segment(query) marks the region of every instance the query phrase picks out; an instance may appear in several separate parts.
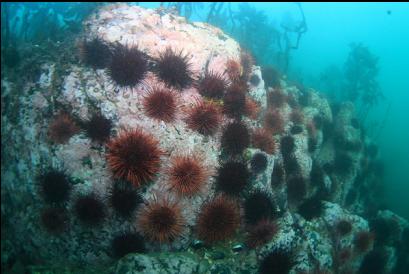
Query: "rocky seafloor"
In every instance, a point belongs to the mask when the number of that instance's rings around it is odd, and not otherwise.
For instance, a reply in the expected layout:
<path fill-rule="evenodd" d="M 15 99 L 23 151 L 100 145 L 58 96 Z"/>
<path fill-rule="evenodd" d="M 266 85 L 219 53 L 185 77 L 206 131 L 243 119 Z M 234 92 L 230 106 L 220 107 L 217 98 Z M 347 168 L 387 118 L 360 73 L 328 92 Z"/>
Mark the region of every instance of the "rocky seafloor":
<path fill-rule="evenodd" d="M 290 84 L 283 75 L 271 82 L 271 76 L 252 63 L 238 43 L 219 29 L 204 23 L 192 23 L 163 9 L 152 10 L 123 4 L 102 7 L 83 23 L 84 31 L 77 43 L 86 43 L 96 38 L 109 45 L 137 47 L 152 63 L 141 81 L 130 87 L 116 82 L 112 68 L 93 68 L 80 55 L 78 63 L 56 68 L 60 64 L 49 62 L 42 63 L 40 78 L 18 84 L 2 72 L 1 92 L 2 114 L 1 118 L 2 136 L 1 192 L 2 202 L 2 269 L 18 270 L 29 264 L 34 272 L 75 267 L 110 273 L 250 273 L 265 272 L 260 266 L 268 255 L 280 250 L 291 256 L 291 273 L 375 273 L 362 266 L 380 257 L 385 259 L 384 268 L 378 269 L 376 273 L 397 273 L 402 250 L 400 244 L 408 241 L 408 222 L 389 211 L 376 209 L 377 189 L 382 171 L 374 147 L 356 118 L 353 105 L 347 102 L 333 107 L 319 92 Z M 105 143 L 94 142 L 84 130 L 78 130 L 64 143 L 50 133 L 50 126 L 63 111 L 75 121 L 89 121 L 96 111 L 112 123 L 111 140 L 126 130 L 138 129 L 155 137 L 161 150 L 159 167 L 149 183 L 136 183 L 144 204 L 139 206 L 138 212 L 126 219 L 118 216 L 108 201 L 113 182 L 118 175 L 107 161 L 109 150 Z M 151 88 L 163 82 L 154 64 L 168 48 L 178 52 L 189 62 L 190 84 L 175 87 L 178 105 L 174 119 L 170 123 L 149 117 L 143 103 Z M 52 168 L 65 171 L 73 184 L 70 197 L 62 206 L 69 218 L 62 233 L 51 233 L 44 225 L 44 210 L 50 207 L 39 189 L 39 175 Z M 226 238 L 209 244 L 198 231 L 198 219 L 205 203 L 219 196 L 221 192 L 238 203 L 240 220 L 237 229 Z M 170 241 L 155 241 L 148 232 L 138 227 L 141 208 L 163 196 L 177 203 L 183 220 L 183 228 Z M 182 195 L 169 188 L 169 168 L 179 155 L 195 155 L 208 172 L 205 182 L 194 195 Z M 260 193 L 270 198 L 275 209 L 265 218 L 278 229 L 267 240 L 259 235 L 261 243 L 254 246 L 247 240 L 251 232 L 245 205 L 251 194 Z M 246 88 L 244 108 L 232 114 L 225 97 L 209 100 L 199 92 L 201 81 L 209 71 L 225 77 L 229 90 L 238 82 Z M 186 121 L 191 109 L 199 102 L 209 102 L 217 106 L 222 114 L 212 135 L 196 131 Z M 96 226 L 85 226 L 74 213 L 76 199 L 91 192 L 102 200 L 106 208 L 103 222 Z M 219 186 L 220 168 L 230 161 L 243 163 L 250 173 L 246 186 L 237 193 L 231 193 Z M 112 242 L 114 236 L 127 231 L 137 231 L 145 237 L 146 250 L 142 253 L 132 253 L 118 260 L 113 257 Z M 230 124 L 236 121 L 245 126 L 251 139 L 239 153 L 229 154 L 224 137 Z M 260 152 L 266 160 L 266 166 L 256 173 L 251 160 Z M 263 146 L 254 135 L 267 132 L 272 144 Z M 345 233 L 340 224 L 349 227 Z"/>

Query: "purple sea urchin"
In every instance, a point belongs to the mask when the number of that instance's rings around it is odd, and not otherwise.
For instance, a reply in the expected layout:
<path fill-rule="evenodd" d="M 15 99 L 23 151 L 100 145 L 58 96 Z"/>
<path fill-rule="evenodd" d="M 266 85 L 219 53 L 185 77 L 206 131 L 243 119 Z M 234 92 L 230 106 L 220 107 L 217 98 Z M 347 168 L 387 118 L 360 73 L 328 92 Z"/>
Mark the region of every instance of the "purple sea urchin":
<path fill-rule="evenodd" d="M 110 204 L 115 211 L 123 217 L 127 218 L 131 217 L 137 208 L 142 202 L 142 198 L 138 191 L 134 185 L 126 181 L 120 180 L 115 180 L 110 190 L 108 199 Z"/>
<path fill-rule="evenodd" d="M 259 271 L 260 274 L 288 274 L 295 263 L 294 260 L 293 255 L 289 252 L 284 250 L 278 249 L 276 249 L 263 258 L 260 264 Z"/>
<path fill-rule="evenodd" d="M 265 85 L 266 88 L 271 87 L 276 88 L 280 88 L 281 85 L 280 80 L 281 75 L 280 74 L 277 70 L 272 67 L 263 67 L 262 70 L 262 77 L 264 81 Z"/>
<path fill-rule="evenodd" d="M 53 169 L 40 175 L 38 179 L 39 192 L 47 203 L 52 204 L 60 204 L 66 202 L 69 198 L 71 192 L 72 184 L 70 181 L 70 179 L 64 172 Z"/>
<path fill-rule="evenodd" d="M 269 242 L 278 232 L 279 228 L 277 223 L 273 221 L 267 220 L 266 221 L 265 219 L 260 221 L 255 225 L 250 228 L 249 231 L 246 241 L 247 246 L 251 248 L 255 248 L 259 246 L 261 246 Z"/>
<path fill-rule="evenodd" d="M 101 114 L 94 114 L 89 120 L 85 122 L 83 126 L 85 130 L 86 135 L 94 142 L 103 143 L 105 142 L 110 138 L 112 126 L 112 121 Z"/>
<path fill-rule="evenodd" d="M 247 186 L 249 179 L 250 175 L 245 164 L 240 162 L 227 162 L 219 168 L 216 180 L 217 189 L 229 195 L 237 195 Z"/>
<path fill-rule="evenodd" d="M 248 129 L 246 125 L 240 122 L 233 122 L 228 124 L 224 130 L 221 141 L 222 148 L 229 154 L 238 154 L 242 153 L 244 149 L 250 145 L 250 134 Z"/>
<path fill-rule="evenodd" d="M 132 232 L 124 232 L 126 233 L 121 233 L 115 236 L 112 241 L 111 244 L 112 249 L 114 257 L 118 259 L 121 258 L 130 253 L 144 253 L 146 249 L 145 246 L 144 240 L 142 236 L 136 233 Z"/>
<path fill-rule="evenodd" d="M 80 43 L 80 58 L 85 64 L 90 66 L 95 69 L 102 69 L 107 67 L 110 62 L 111 58 L 111 51 L 109 45 L 100 38 L 95 38 L 89 41 L 84 41 Z"/>
<path fill-rule="evenodd" d="M 276 217 L 275 214 L 275 207 L 274 203 L 272 199 L 268 194 L 268 193 L 260 190 L 256 190 L 249 195 L 245 200 L 244 205 L 245 219 L 248 224 L 254 225 L 258 222 L 264 219 L 266 220 L 270 220 Z"/>
<path fill-rule="evenodd" d="M 242 115 L 246 113 L 246 98 L 245 91 L 243 91 L 242 86 L 236 83 L 233 83 L 231 87 L 228 89 L 223 98 L 223 110 L 226 115 L 231 118 L 234 118 L 239 119 Z"/>
<path fill-rule="evenodd" d="M 295 144 L 294 137 L 292 136 L 284 136 L 281 138 L 280 145 L 280 149 L 283 156 L 284 157 L 290 157 L 290 154 L 293 153 L 293 152 L 295 148 Z"/>
<path fill-rule="evenodd" d="M 299 201 L 304 198 L 307 192 L 307 185 L 305 179 L 300 176 L 296 176 L 291 178 L 287 181 L 287 193 L 289 200 L 294 201 Z"/>
<path fill-rule="evenodd" d="M 106 211 L 105 207 L 103 203 L 96 195 L 91 193 L 91 194 L 84 195 L 77 198 L 74 205 L 75 214 L 82 223 L 88 226 L 96 226 L 100 224 L 105 219 L 106 215 Z"/>
<path fill-rule="evenodd" d="M 125 88 L 131 88 L 135 86 L 140 83 L 144 79 L 146 74 L 148 70 L 148 64 L 146 55 L 140 50 L 136 47 L 127 46 L 117 43 L 113 48 L 111 61 L 108 67 L 108 73 L 113 81 L 120 87 Z"/>
<path fill-rule="evenodd" d="M 41 223 L 44 228 L 50 233 L 57 234 L 62 232 L 66 229 L 68 222 L 68 215 L 65 209 L 61 208 L 57 208 L 51 207 L 52 208 L 47 208 L 42 211 L 41 214 Z"/>
<path fill-rule="evenodd" d="M 324 210 L 324 205 L 321 199 L 320 199 L 316 197 L 312 197 L 303 201 L 299 206 L 298 209 L 298 213 L 302 216 L 307 220 L 309 221 L 313 219 L 321 216 Z"/>
<path fill-rule="evenodd" d="M 251 170 L 255 173 L 259 173 L 264 172 L 267 167 L 268 161 L 268 160 L 265 154 L 258 152 L 260 153 L 255 153 L 250 161 Z"/>
<path fill-rule="evenodd" d="M 176 52 L 170 48 L 166 48 L 166 50 L 159 54 L 159 57 L 156 62 L 156 67 L 155 72 L 160 79 L 164 81 L 167 85 L 175 88 L 180 90 L 185 88 L 189 86 L 193 80 L 192 75 L 191 66 L 188 55 L 183 54 L 182 51 Z"/>

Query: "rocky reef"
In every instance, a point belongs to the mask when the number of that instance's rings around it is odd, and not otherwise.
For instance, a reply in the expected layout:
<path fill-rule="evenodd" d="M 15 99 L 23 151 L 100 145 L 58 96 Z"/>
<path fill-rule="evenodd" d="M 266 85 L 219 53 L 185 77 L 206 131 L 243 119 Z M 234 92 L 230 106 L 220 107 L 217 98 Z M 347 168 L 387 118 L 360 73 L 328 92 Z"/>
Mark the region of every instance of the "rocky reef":
<path fill-rule="evenodd" d="M 265 75 L 238 43 L 219 29 L 204 23 L 191 23 L 165 9 L 154 10 L 123 4 L 103 6 L 83 23 L 83 34 L 78 38 L 77 63 L 59 68 L 57 63 L 47 62 L 42 65 L 40 78 L 19 84 L 2 73 L 2 165 L 2 232 L 2 268 L 16 269 L 22 262 L 31 265 L 102 267 L 108 273 L 267 273 L 273 267 L 282 269 L 283 273 L 372 273 L 368 261 L 381 257 L 386 261 L 376 273 L 388 273 L 399 267 L 400 254 L 406 252 L 398 243 L 408 238 L 408 222 L 389 211 L 375 208 L 382 168 L 374 146 L 355 117 L 353 105 L 347 102 L 334 107 L 318 91 L 295 86 L 277 74 L 274 88 L 264 81 Z"/>

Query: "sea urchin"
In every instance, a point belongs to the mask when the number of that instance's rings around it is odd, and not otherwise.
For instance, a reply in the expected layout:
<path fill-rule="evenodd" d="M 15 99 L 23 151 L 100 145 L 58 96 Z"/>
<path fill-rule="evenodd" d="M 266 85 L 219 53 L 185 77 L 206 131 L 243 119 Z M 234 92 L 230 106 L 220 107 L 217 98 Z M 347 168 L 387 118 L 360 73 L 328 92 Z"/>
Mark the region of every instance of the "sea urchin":
<path fill-rule="evenodd" d="M 171 122 L 175 120 L 176 113 L 178 104 L 177 103 L 177 96 L 175 92 L 171 89 L 165 87 L 159 86 L 155 86 L 149 90 L 143 101 L 144 110 L 147 116 L 154 119 L 161 121 L 167 122 Z"/>
<path fill-rule="evenodd" d="M 95 69 L 101 69 L 106 68 L 110 61 L 111 53 L 109 45 L 100 38 L 95 38 L 89 41 L 83 41 L 80 45 L 80 55 L 81 59 L 85 64 L 90 66 Z"/>
<path fill-rule="evenodd" d="M 70 195 L 72 184 L 69 177 L 62 171 L 53 169 L 40 175 L 38 179 L 38 184 L 40 193 L 46 202 L 52 204 L 59 204 L 63 203 L 67 201 Z"/>
<path fill-rule="evenodd" d="M 145 252 L 145 245 L 144 240 L 142 236 L 136 233 L 132 232 L 124 232 L 126 233 L 121 233 L 115 236 L 112 241 L 111 244 L 112 249 L 114 257 L 119 259 L 120 258 L 130 253 L 141 253 Z"/>
<path fill-rule="evenodd" d="M 277 216 L 275 216 L 275 207 L 274 203 L 272 199 L 268 194 L 268 193 L 260 190 L 256 190 L 247 197 L 246 198 L 244 204 L 245 219 L 247 224 L 254 225 L 263 219 L 267 220 L 272 219 Z"/>
<path fill-rule="evenodd" d="M 218 241 L 224 240 L 230 237 L 234 234 L 240 223 L 239 209 L 236 203 L 230 199 L 222 196 L 218 196 L 212 200 L 204 203 L 199 214 L 197 222 L 197 231 L 199 238 L 203 240 L 208 243 L 212 243 Z"/>
<path fill-rule="evenodd" d="M 284 250 L 278 249 L 276 249 L 268 254 L 261 262 L 259 269 L 259 273 L 262 274 L 288 274 L 295 263 L 294 260 L 293 255 L 289 252 Z"/>
<path fill-rule="evenodd" d="M 109 194 L 109 202 L 113 209 L 123 217 L 130 217 L 137 208 L 142 202 L 142 198 L 135 186 L 126 181 L 120 180 L 115 180 Z"/>
<path fill-rule="evenodd" d="M 276 143 L 271 134 L 271 133 L 262 128 L 257 128 L 259 129 L 254 130 L 252 136 L 252 145 L 256 148 L 260 149 L 269 154 L 274 154 L 276 150 Z"/>
<path fill-rule="evenodd" d="M 153 242 L 165 243 L 166 242 L 171 242 L 182 234 L 185 222 L 185 221 L 182 215 L 180 206 L 174 201 L 168 198 L 159 199 L 155 197 L 152 201 L 150 201 L 142 208 L 138 214 L 138 226 L 141 233 L 149 240 Z"/>
<path fill-rule="evenodd" d="M 221 141 L 222 148 L 229 154 L 241 154 L 245 148 L 247 148 L 250 144 L 250 134 L 248 129 L 246 125 L 240 122 L 233 122 L 228 124 L 224 130 Z"/>
<path fill-rule="evenodd" d="M 190 65 L 188 56 L 183 54 L 182 51 L 176 52 L 170 48 L 167 48 L 164 52 L 160 53 L 159 57 L 156 62 L 156 69 L 155 71 L 158 77 L 162 80 L 169 86 L 171 86 L 177 89 L 181 89 L 185 88 L 191 84 L 192 80 L 191 63 Z"/>
<path fill-rule="evenodd" d="M 148 70 L 148 64 L 147 59 L 144 53 L 136 47 L 125 46 L 118 43 L 113 48 L 111 61 L 108 67 L 108 73 L 114 82 L 120 87 L 127 88 L 131 88 L 135 86 L 141 82 L 144 78 Z"/>
<path fill-rule="evenodd" d="M 56 234 L 63 232 L 66 228 L 68 223 L 68 215 L 65 209 L 63 208 L 57 208 L 52 207 L 42 210 L 41 215 L 41 223 L 42 225 L 49 233 Z"/>
<path fill-rule="evenodd" d="M 233 162 L 228 162 L 223 165 L 219 168 L 218 173 L 216 180 L 217 189 L 229 195 L 237 195 L 241 193 L 247 185 L 249 180 L 250 174 L 245 164 L 240 162 L 235 162 L 231 161 Z"/>
<path fill-rule="evenodd" d="M 93 141 L 100 143 L 103 143 L 107 141 L 110 137 L 112 126 L 112 121 L 101 114 L 94 114 L 89 120 L 85 122 L 83 126 L 85 130 L 86 135 Z"/>
<path fill-rule="evenodd" d="M 106 211 L 105 207 L 103 203 L 95 194 L 91 193 L 91 194 L 84 195 L 77 198 L 75 202 L 74 207 L 75 213 L 80 221 L 84 224 L 88 226 L 96 226 L 102 222 L 106 216 Z"/>
<path fill-rule="evenodd" d="M 265 219 L 260 221 L 249 229 L 249 233 L 247 237 L 246 243 L 248 247 L 253 248 L 260 246 L 267 243 L 268 242 L 278 233 L 279 228 L 276 222 L 274 222 L 270 221 Z"/>
<path fill-rule="evenodd" d="M 112 140 L 108 143 L 107 162 L 113 173 L 116 178 L 128 180 L 136 186 L 139 186 L 153 179 L 160 167 L 160 157 L 163 153 L 158 146 L 158 141 L 152 136 L 144 132 L 140 129 L 135 129 L 133 130 L 126 130 L 120 133 L 119 136 Z"/>
<path fill-rule="evenodd" d="M 225 78 L 224 78 L 222 74 L 213 72 L 214 71 L 210 71 L 205 74 L 203 79 L 201 79 L 198 85 L 198 90 L 201 95 L 208 98 L 213 99 L 220 99 L 222 98 L 227 87 L 227 82 Z"/>
<path fill-rule="evenodd" d="M 221 121 L 221 114 L 219 108 L 215 103 L 208 101 L 202 101 L 195 104 L 189 111 L 186 118 L 186 122 L 189 128 L 193 130 L 198 132 L 203 135 L 212 135 L 216 132 L 220 125 Z"/>
<path fill-rule="evenodd" d="M 50 139 L 54 142 L 58 144 L 62 144 L 67 143 L 72 136 L 79 132 L 79 127 L 75 124 L 73 120 L 68 114 L 62 113 L 58 115 L 57 115 L 50 124 L 49 126 L 48 135 Z"/>
<path fill-rule="evenodd" d="M 197 157 L 193 156 L 181 155 L 173 158 L 172 163 L 167 172 L 169 177 L 168 181 L 170 188 L 180 195 L 189 196 L 193 195 L 199 192 L 205 184 L 210 174 L 206 167 L 203 165 L 203 161 Z"/>

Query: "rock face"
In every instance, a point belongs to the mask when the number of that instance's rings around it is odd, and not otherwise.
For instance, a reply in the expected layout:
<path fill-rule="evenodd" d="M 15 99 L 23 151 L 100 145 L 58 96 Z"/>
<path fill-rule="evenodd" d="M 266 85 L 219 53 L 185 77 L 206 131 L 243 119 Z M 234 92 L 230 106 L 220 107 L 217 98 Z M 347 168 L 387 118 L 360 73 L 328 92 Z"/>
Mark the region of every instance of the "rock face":
<path fill-rule="evenodd" d="M 106 200 L 113 182 L 113 174 L 106 162 L 106 147 L 93 142 L 82 132 L 74 136 L 65 144 L 51 143 L 47 134 L 50 121 L 63 109 L 79 120 L 87 120 L 97 111 L 113 121 L 113 137 L 123 129 L 139 128 L 155 137 L 164 153 L 161 157 L 160 169 L 153 182 L 142 187 L 140 191 L 146 204 L 163 195 L 179 203 L 185 223 L 182 234 L 170 243 L 147 242 L 147 251 L 160 253 L 130 254 L 112 266 L 111 273 L 256 273 L 259 261 L 271 251 L 277 249 L 291 250 L 297 261 L 292 271 L 334 270 L 356 270 L 365 254 L 356 254 L 350 250 L 349 264 L 333 263 L 342 251 L 353 246 L 356 233 L 369 230 L 367 221 L 357 215 L 363 213 L 364 207 L 358 198 L 348 202 L 348 193 L 357 188 L 356 179 L 363 171 L 361 162 L 367 158 L 363 148 L 366 141 L 358 127 L 351 124 L 354 115 L 350 105 L 345 104 L 334 114 L 327 100 L 313 90 L 301 90 L 281 79 L 281 89 L 265 88 L 260 66 L 251 66 L 248 77 L 256 75 L 262 80 L 255 85 L 249 83 L 245 101 L 257 104 L 255 115 L 243 116 L 242 121 L 252 132 L 267 125 L 264 116 L 273 111 L 282 117 L 282 131 L 268 131 L 276 144 L 274 153 L 266 153 L 267 167 L 260 174 L 251 174 L 250 183 L 236 199 L 240 205 L 255 190 L 261 190 L 274 198 L 279 232 L 264 245 L 252 250 L 244 246 L 248 228 L 243 219 L 236 236 L 213 246 L 196 246 L 196 220 L 203 203 L 218 195 L 215 179 L 219 166 L 229 159 L 221 146 L 222 130 L 233 120 L 224 115 L 217 133 L 212 136 L 204 136 L 188 128 L 185 122 L 186 113 L 197 101 L 204 100 L 194 84 L 178 92 L 179 105 L 175 122 L 167 123 L 149 118 L 145 113 L 142 103 L 150 87 L 160 82 L 153 72 L 148 71 L 143 84 L 127 89 L 121 89 L 116 86 L 105 69 L 94 70 L 81 63 L 67 68 L 61 81 L 61 90 L 55 90 L 56 64 L 45 64 L 43 73 L 37 82 L 18 85 L 2 78 L 2 109 L 6 101 L 13 101 L 17 109 L 2 112 L 2 216 L 6 221 L 5 227 L 11 235 L 4 243 L 10 254 L 23 252 L 36 262 L 59 264 L 83 264 L 102 265 L 113 263 L 111 245 L 114 235 L 129 230 L 139 230 L 135 216 L 126 220 L 116 215 L 107 203 L 107 217 L 102 225 L 94 228 L 84 227 L 74 215 L 74 200 L 82 194 L 93 193 Z M 181 51 L 188 56 L 194 79 L 201 79 L 207 71 L 226 74 L 229 59 L 239 63 L 242 53 L 239 44 L 217 28 L 203 23 L 188 23 L 184 18 L 170 14 L 165 10 L 151 10 L 123 4 L 102 7 L 84 23 L 85 41 L 97 37 L 110 44 L 135 45 L 153 60 L 168 48 Z M 70 213 L 66 231 L 58 235 L 50 234 L 41 226 L 40 217 L 42 210 L 47 207 L 38 191 L 36 176 L 51 167 L 62 169 L 73 178 L 72 197 L 64 207 Z M 181 197 L 169 189 L 167 171 L 174 157 L 179 155 L 200 155 L 201 163 L 212 172 L 201 191 L 191 197 Z M 323 214 L 307 220 L 297 211 L 303 200 L 317 197 L 323 201 Z M 286 183 L 295 177 L 300 177 L 305 191 L 295 200 L 290 200 Z M 336 224 L 345 219 L 351 224 L 352 229 L 345 238 L 335 234 Z M 262 151 L 251 146 L 233 160 L 248 163 L 253 155 Z M 295 145 L 291 152 L 283 154 L 279 144 L 283 136 L 291 136 Z M 279 107 L 275 103 L 277 94 L 286 98 Z M 285 173 L 275 182 L 280 167 Z M 295 120 L 295 111 L 301 116 L 301 121 Z M 403 229 L 408 223 L 402 222 L 398 225 Z M 18 98 L 13 92 L 20 87 Z"/>

